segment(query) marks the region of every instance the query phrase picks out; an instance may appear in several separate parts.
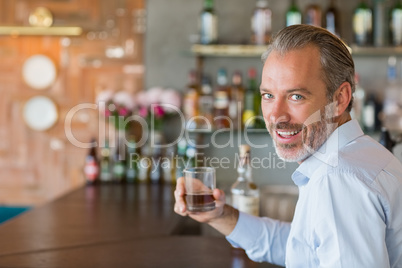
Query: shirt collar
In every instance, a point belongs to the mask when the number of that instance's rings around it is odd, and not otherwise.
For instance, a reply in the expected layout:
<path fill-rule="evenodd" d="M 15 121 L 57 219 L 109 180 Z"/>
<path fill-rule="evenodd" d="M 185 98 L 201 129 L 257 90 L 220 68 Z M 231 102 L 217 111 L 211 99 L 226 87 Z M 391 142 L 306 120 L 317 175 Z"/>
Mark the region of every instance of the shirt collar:
<path fill-rule="evenodd" d="M 319 149 L 318 151 L 314 153 L 301 163 L 300 165 L 292 175 L 292 179 L 296 185 L 300 186 L 304 185 L 308 183 L 312 175 L 317 169 L 318 166 L 324 164 L 334 167 L 338 166 L 338 154 L 341 148 L 357 138 L 364 135 L 363 131 L 361 129 L 357 120 L 351 120 L 338 127 L 329 137 Z"/>

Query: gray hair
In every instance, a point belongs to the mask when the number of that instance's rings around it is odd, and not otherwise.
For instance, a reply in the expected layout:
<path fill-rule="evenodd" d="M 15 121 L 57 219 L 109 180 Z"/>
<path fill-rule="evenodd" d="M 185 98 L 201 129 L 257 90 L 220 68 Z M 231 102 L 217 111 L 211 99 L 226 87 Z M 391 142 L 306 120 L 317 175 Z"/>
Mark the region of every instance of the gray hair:
<path fill-rule="evenodd" d="M 325 29 L 309 25 L 300 24 L 287 27 L 278 32 L 271 42 L 266 52 L 264 52 L 261 58 L 264 63 L 272 51 L 278 52 L 282 55 L 291 50 L 303 48 L 308 45 L 314 45 L 319 49 L 321 57 L 320 59 L 323 72 L 323 81 L 325 82 L 327 89 L 327 97 L 329 101 L 331 101 L 335 92 L 343 82 L 348 82 L 351 86 L 353 95 L 355 88 L 355 82 L 354 78 L 355 74 L 354 63 L 351 54 L 342 40 Z M 347 108 L 347 112 L 351 110 L 353 103 L 353 96 Z"/>

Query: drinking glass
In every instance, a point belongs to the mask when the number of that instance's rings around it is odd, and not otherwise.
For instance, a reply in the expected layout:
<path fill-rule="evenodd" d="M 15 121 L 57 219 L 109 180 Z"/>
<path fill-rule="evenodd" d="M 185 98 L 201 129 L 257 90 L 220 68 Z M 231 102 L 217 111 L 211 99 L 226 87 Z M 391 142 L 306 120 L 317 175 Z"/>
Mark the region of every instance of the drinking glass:
<path fill-rule="evenodd" d="M 193 212 L 200 212 L 209 211 L 215 209 L 215 200 L 212 193 L 216 186 L 215 169 L 210 167 L 195 167 L 184 169 L 183 173 L 185 185 L 185 200 L 188 211 Z"/>

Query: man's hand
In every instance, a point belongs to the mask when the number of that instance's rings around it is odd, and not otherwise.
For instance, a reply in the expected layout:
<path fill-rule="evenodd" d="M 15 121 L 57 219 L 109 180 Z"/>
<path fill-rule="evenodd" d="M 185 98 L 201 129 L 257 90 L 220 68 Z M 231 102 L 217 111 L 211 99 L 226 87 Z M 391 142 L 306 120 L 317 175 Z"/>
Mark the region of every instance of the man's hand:
<path fill-rule="evenodd" d="M 176 189 L 174 194 L 175 196 L 175 200 L 174 211 L 178 214 L 182 216 L 188 216 L 195 220 L 199 222 L 207 223 L 225 235 L 229 235 L 234 228 L 237 222 L 238 216 L 238 211 L 235 209 L 225 204 L 225 195 L 223 191 L 219 189 L 214 189 L 213 194 L 215 201 L 215 209 L 210 211 L 204 212 L 190 212 L 186 210 L 186 205 L 184 199 L 185 192 L 184 179 L 180 177 L 177 181 Z"/>

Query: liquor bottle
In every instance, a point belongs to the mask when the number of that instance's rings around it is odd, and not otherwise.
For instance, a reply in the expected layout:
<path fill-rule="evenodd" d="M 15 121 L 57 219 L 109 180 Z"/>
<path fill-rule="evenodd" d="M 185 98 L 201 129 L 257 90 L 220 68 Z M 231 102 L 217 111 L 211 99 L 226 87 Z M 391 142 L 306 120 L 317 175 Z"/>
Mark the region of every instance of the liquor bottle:
<path fill-rule="evenodd" d="M 242 75 L 240 71 L 235 71 L 232 77 L 232 85 L 230 89 L 230 98 L 229 111 L 229 115 L 234 124 L 235 128 L 240 129 L 242 128 L 242 118 L 243 110 L 244 94 L 245 88 L 244 90 L 242 79 Z"/>
<path fill-rule="evenodd" d="M 150 182 L 154 184 L 158 184 L 162 182 L 163 178 L 162 177 L 162 169 L 161 165 L 162 155 L 161 150 L 162 142 L 162 138 L 161 134 L 159 134 L 155 133 L 155 143 L 153 147 L 152 146 L 151 164 L 150 173 L 149 178 L 150 176 Z"/>
<path fill-rule="evenodd" d="M 256 69 L 252 68 L 250 68 L 248 72 L 248 85 L 245 92 L 244 101 L 244 109 L 242 119 L 244 128 L 254 128 L 257 114 L 256 103 L 256 97 L 257 91 L 259 94 L 259 91 L 257 87 L 256 74 Z"/>
<path fill-rule="evenodd" d="M 176 165 L 175 158 L 175 147 L 173 146 L 168 146 L 170 147 L 166 148 L 164 156 L 161 163 L 163 182 L 166 184 L 170 184 L 175 185 L 176 183 L 176 179 L 175 174 L 176 170 L 175 169 Z"/>
<path fill-rule="evenodd" d="M 381 129 L 381 133 L 379 141 L 380 145 L 381 144 L 386 148 L 392 153 L 393 153 L 393 148 L 396 144 L 397 143 L 393 140 L 392 139 L 390 134 L 386 127 L 382 127 Z"/>
<path fill-rule="evenodd" d="M 252 42 L 254 44 L 258 45 L 262 45 L 267 44 L 270 40 L 272 32 L 272 11 L 268 7 L 268 0 L 256 0 L 256 5 L 255 9 L 251 18 Z"/>
<path fill-rule="evenodd" d="M 322 10 L 320 6 L 315 2 L 317 0 L 313 0 L 315 1 L 311 3 L 306 7 L 305 16 L 305 24 L 321 27 L 322 23 Z"/>
<path fill-rule="evenodd" d="M 217 79 L 217 86 L 214 92 L 214 124 L 217 129 L 226 128 L 230 127 L 231 124 L 229 114 L 229 89 L 228 82 L 227 73 L 225 69 L 222 68 L 218 70 Z"/>
<path fill-rule="evenodd" d="M 374 46 L 381 47 L 387 45 L 389 28 L 387 23 L 385 22 L 389 21 L 388 14 L 386 11 L 386 5 L 385 0 L 375 0 L 374 7 L 374 19 L 373 26 L 374 24 L 373 33 L 373 42 Z"/>
<path fill-rule="evenodd" d="M 125 170 L 126 166 L 126 162 L 125 155 L 121 147 L 121 146 L 125 146 L 122 140 L 120 140 L 116 147 L 115 154 L 114 152 L 113 159 L 112 179 L 115 182 L 121 183 L 125 179 L 125 175 L 126 171 Z"/>
<path fill-rule="evenodd" d="M 364 88 L 361 86 L 360 81 L 360 77 L 357 73 L 355 76 L 355 91 L 353 95 L 353 106 L 351 112 L 351 116 L 352 118 L 357 120 L 362 128 L 363 128 L 363 109 L 365 101 L 366 95 Z"/>
<path fill-rule="evenodd" d="M 185 138 L 183 137 L 178 141 L 177 148 L 176 165 L 175 180 L 183 176 L 183 171 L 185 168 L 187 160 L 186 152 L 187 146 L 187 142 Z"/>
<path fill-rule="evenodd" d="M 392 43 L 394 46 L 398 46 L 402 45 L 402 5 L 401 0 L 397 0 L 394 6 L 391 10 L 390 15 L 391 16 L 390 21 L 390 26 Z"/>
<path fill-rule="evenodd" d="M 203 117 L 198 121 L 199 125 L 199 128 L 208 128 L 213 125 L 213 119 L 214 107 L 213 102 L 214 98 L 213 95 L 213 91 L 210 79 L 208 76 L 203 76 L 201 86 L 201 91 L 199 99 L 199 114 Z"/>
<path fill-rule="evenodd" d="M 371 45 L 372 41 L 373 23 L 373 16 L 372 11 L 367 4 L 366 0 L 362 0 L 357 7 L 354 12 L 353 21 L 353 28 L 355 40 L 356 44 L 360 46 L 366 46 Z"/>
<path fill-rule="evenodd" d="M 200 115 L 198 109 L 200 88 L 198 82 L 198 76 L 196 71 L 191 70 L 188 75 L 188 83 L 186 87 L 185 94 L 183 101 L 183 111 L 186 122 L 186 129 L 193 129 L 197 128 L 196 116 Z"/>
<path fill-rule="evenodd" d="M 397 60 L 395 56 L 388 57 L 387 78 L 387 82 L 385 90 L 383 106 L 384 107 L 383 112 L 384 117 L 384 121 L 383 125 L 388 129 L 398 128 L 400 119 L 399 112 L 400 114 L 399 102 L 401 95 L 401 89 L 397 79 Z"/>
<path fill-rule="evenodd" d="M 205 45 L 217 43 L 218 39 L 218 21 L 217 16 L 214 10 L 214 4 L 213 0 L 204 0 L 204 6 L 202 11 L 200 15 L 199 27 L 200 31 L 200 43 Z"/>
<path fill-rule="evenodd" d="M 302 22 L 302 15 L 296 3 L 296 0 L 292 0 L 290 5 L 286 13 L 286 26 L 296 25 L 297 24 L 301 24 Z"/>
<path fill-rule="evenodd" d="M 136 141 L 134 136 L 130 136 L 128 139 L 127 149 L 126 164 L 126 181 L 129 183 L 135 183 L 137 179 L 138 175 L 138 164 L 139 156 L 137 152 L 137 146 Z"/>
<path fill-rule="evenodd" d="M 195 140 L 191 139 L 187 144 L 186 151 L 185 153 L 186 157 L 185 167 L 187 168 L 196 167 L 197 165 L 196 157 L 197 155 L 196 143 Z"/>
<path fill-rule="evenodd" d="M 377 106 L 374 94 L 370 94 L 366 100 L 366 101 L 363 108 L 363 129 L 368 133 L 374 133 L 376 129 L 376 118 Z"/>
<path fill-rule="evenodd" d="M 108 141 L 106 139 L 105 144 L 105 146 L 101 149 L 101 153 L 100 170 L 100 181 L 103 182 L 110 182 L 112 179 L 112 168 L 110 158 L 110 150 Z"/>
<path fill-rule="evenodd" d="M 95 147 L 96 140 L 93 138 L 91 141 L 92 146 L 86 158 L 84 170 L 85 179 L 87 184 L 95 184 L 98 182 L 99 176 L 99 164 L 96 149 L 96 145 Z"/>
<path fill-rule="evenodd" d="M 150 148 L 151 150 L 149 143 L 145 143 L 141 148 L 141 155 L 138 164 L 138 182 L 143 183 L 149 183 L 149 175 L 151 166 L 151 162 L 150 153 L 151 155 Z"/>
<path fill-rule="evenodd" d="M 339 37 L 341 36 L 340 31 L 340 27 L 339 25 L 340 21 L 338 9 L 335 6 L 335 0 L 331 0 L 328 9 L 326 10 L 325 17 L 325 28 L 333 34 L 338 36 Z"/>
<path fill-rule="evenodd" d="M 251 214 L 252 215 L 259 216 L 259 202 L 260 204 L 259 190 L 255 183 L 253 182 L 252 177 L 252 172 L 250 164 L 250 147 L 247 145 L 241 145 L 239 148 L 239 161 L 237 169 L 238 175 L 237 181 L 233 184 L 231 188 L 232 200 L 232 205 L 240 211 Z"/>

